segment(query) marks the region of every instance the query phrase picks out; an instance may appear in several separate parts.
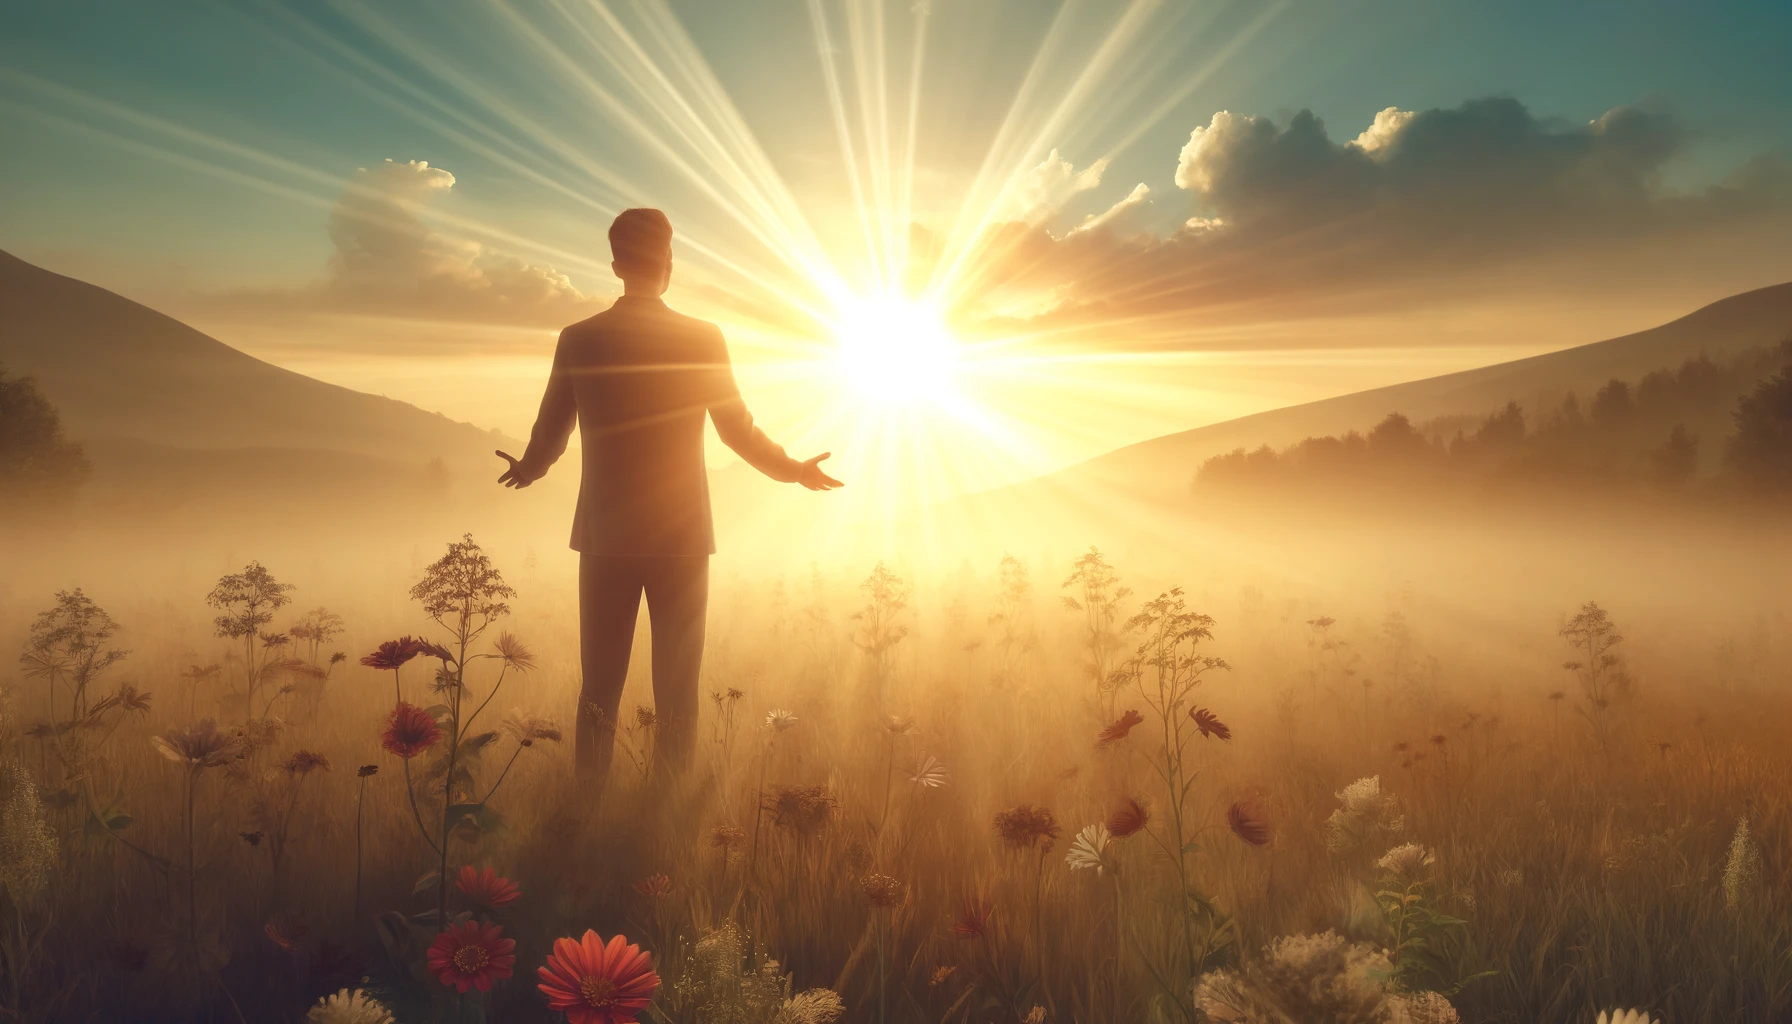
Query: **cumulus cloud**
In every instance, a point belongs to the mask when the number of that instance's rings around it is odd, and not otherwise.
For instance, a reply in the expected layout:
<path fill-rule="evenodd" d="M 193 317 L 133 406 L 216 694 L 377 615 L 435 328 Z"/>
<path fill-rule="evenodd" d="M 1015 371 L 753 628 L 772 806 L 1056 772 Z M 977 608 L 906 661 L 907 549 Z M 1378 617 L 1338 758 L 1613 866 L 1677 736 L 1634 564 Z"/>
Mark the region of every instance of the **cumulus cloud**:
<path fill-rule="evenodd" d="M 288 291 L 235 293 L 219 300 L 224 305 L 247 309 L 333 313 L 350 312 L 428 319 L 536 326 L 559 326 L 589 314 L 598 304 L 595 297 L 581 292 L 565 274 L 472 239 L 444 231 L 426 220 L 430 206 L 451 192 L 457 182 L 454 173 L 421 160 L 386 161 L 355 171 L 331 212 L 327 232 L 333 248 L 320 283 Z"/>
<path fill-rule="evenodd" d="M 1102 230 L 1114 232 L 1136 232 L 1146 230 L 1149 213 L 1151 190 L 1145 183 L 1138 183 L 1128 195 L 1099 214 L 1089 215 L 1068 233 L 1073 234 Z"/>
<path fill-rule="evenodd" d="M 1715 252 L 1725 267 L 1687 263 L 1686 270 L 1718 276 L 1744 266 L 1757 281 L 1765 264 L 1792 274 L 1792 234 L 1770 228 L 1792 226 L 1792 175 L 1784 163 L 1765 156 L 1703 189 L 1669 189 L 1663 182 L 1669 163 L 1687 152 L 1692 136 L 1670 110 L 1623 105 L 1581 124 L 1540 118 L 1514 99 L 1489 97 L 1446 109 L 1383 109 L 1366 128 L 1334 142 L 1317 116 L 1303 110 L 1285 121 L 1223 110 L 1192 130 L 1173 168 L 1176 193 L 1149 197 L 1143 186 L 1120 204 L 1055 240 L 1035 225 L 1015 225 L 993 236 L 992 250 L 1007 267 L 989 273 L 1004 288 L 1046 295 L 1059 315 L 1079 308 L 1243 309 L 1254 303 L 1335 311 L 1354 297 L 1381 303 L 1416 302 L 1430 294 L 1498 291 L 1521 279 L 1567 288 L 1570 281 L 1617 280 L 1647 260 L 1657 275 L 1676 253 Z M 1095 230 L 1135 214 L 1152 205 L 1181 225 L 1150 233 Z"/>
<path fill-rule="evenodd" d="M 1042 162 L 1026 172 L 1008 190 L 1002 216 L 1006 219 L 1032 224 L 1041 223 L 1055 214 L 1074 196 L 1098 187 L 1108 164 L 1107 158 L 1099 159 L 1079 171 L 1054 148 Z"/>

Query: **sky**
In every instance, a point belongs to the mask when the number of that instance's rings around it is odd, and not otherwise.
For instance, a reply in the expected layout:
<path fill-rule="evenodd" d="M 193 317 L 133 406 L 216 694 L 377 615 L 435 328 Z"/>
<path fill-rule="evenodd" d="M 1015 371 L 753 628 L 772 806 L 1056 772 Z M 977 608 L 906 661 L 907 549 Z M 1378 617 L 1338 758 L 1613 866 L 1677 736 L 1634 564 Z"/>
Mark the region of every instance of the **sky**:
<path fill-rule="evenodd" d="M 0 8 L 0 249 L 153 305 L 271 363 L 525 435 L 559 327 L 603 308 L 616 293 L 603 232 L 616 211 L 637 204 L 667 209 L 678 232 L 671 305 L 722 324 L 754 412 L 793 451 L 838 449 L 849 470 L 976 485 L 1039 473 L 1122 444 L 1280 405 L 1494 362 L 1645 328 L 1737 291 L 1792 279 L 1792 6 L 1780 3 L 1386 1 L 1061 3 L 1038 0 L 789 0 L 134 3 L 25 1 Z"/>

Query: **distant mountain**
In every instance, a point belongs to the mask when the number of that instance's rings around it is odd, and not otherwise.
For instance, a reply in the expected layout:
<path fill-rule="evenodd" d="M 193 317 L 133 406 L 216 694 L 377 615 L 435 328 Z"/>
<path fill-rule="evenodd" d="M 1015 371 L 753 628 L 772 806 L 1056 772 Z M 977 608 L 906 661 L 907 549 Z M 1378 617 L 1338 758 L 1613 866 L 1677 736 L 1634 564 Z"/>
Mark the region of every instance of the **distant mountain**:
<path fill-rule="evenodd" d="M 383 465 L 417 468 L 438 457 L 451 466 L 477 462 L 488 469 L 496 435 L 405 403 L 329 384 L 258 360 L 167 316 L 101 288 L 54 273 L 0 251 L 0 361 L 11 375 L 36 377 L 41 391 L 59 408 L 67 436 L 87 446 L 99 471 L 97 478 L 140 470 L 142 460 L 175 462 L 196 473 L 207 463 L 238 467 L 263 454 L 271 465 L 328 466 L 333 453 L 358 472 Z"/>
<path fill-rule="evenodd" d="M 1192 477 L 1205 459 L 1240 447 L 1285 446 L 1310 437 L 1368 429 L 1390 412 L 1400 412 L 1417 422 L 1444 416 L 1488 414 L 1513 399 L 1530 410 L 1557 403 L 1570 390 L 1585 400 L 1612 377 L 1634 381 L 1650 371 L 1672 367 L 1703 352 L 1716 359 L 1777 343 L 1792 334 L 1792 282 L 1747 292 L 1723 299 L 1664 325 L 1625 336 L 1504 363 L 1273 410 L 1133 444 L 1038 479 L 986 494 L 1018 497 L 1033 489 L 1071 495 L 1121 491 L 1143 499 L 1188 495 Z"/>

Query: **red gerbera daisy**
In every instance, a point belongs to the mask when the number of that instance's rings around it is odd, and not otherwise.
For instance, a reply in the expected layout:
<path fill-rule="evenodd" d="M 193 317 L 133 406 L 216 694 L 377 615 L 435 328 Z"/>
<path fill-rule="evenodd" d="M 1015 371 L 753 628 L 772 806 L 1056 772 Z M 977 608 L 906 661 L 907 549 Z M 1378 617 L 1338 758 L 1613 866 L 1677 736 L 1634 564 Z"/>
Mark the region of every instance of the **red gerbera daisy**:
<path fill-rule="evenodd" d="M 1232 832 L 1245 842 L 1254 846 L 1264 846 L 1271 840 L 1271 830 L 1268 820 L 1261 811 L 1252 801 L 1237 801 L 1230 805 L 1227 814 L 1228 825 Z"/>
<path fill-rule="evenodd" d="M 1132 728 L 1143 722 L 1143 716 L 1135 710 L 1129 709 L 1120 718 L 1103 729 L 1098 735 L 1098 744 L 1103 745 L 1119 741 L 1126 738 Z"/>
<path fill-rule="evenodd" d="M 428 968 L 442 984 L 455 987 L 460 994 L 474 987 L 481 992 L 489 991 L 495 981 L 511 978 L 515 960 L 513 940 L 501 937 L 501 927 L 469 920 L 453 926 L 439 935 L 428 949 Z"/>
<path fill-rule="evenodd" d="M 389 716 L 382 738 L 382 745 L 389 751 L 407 760 L 427 750 L 442 739 L 442 732 L 436 722 L 425 710 L 407 702 L 400 701 Z"/>
<path fill-rule="evenodd" d="M 361 658 L 361 662 L 364 666 L 384 670 L 395 670 L 421 653 L 420 642 L 408 636 L 399 639 L 383 642 L 374 652 Z"/>
<path fill-rule="evenodd" d="M 1143 830 L 1149 824 L 1150 816 L 1147 808 L 1136 799 L 1127 798 L 1109 818 L 1106 825 L 1112 837 L 1118 839 L 1129 837 Z"/>
<path fill-rule="evenodd" d="M 458 889 L 473 902 L 487 908 L 503 907 L 515 902 L 521 895 L 519 886 L 507 879 L 497 875 L 489 865 L 480 872 L 470 865 L 464 865 L 460 869 L 456 882 Z"/>
<path fill-rule="evenodd" d="M 570 1024 L 634 1024 L 638 1013 L 650 1003 L 654 991 L 660 984 L 660 977 L 652 970 L 650 957 L 619 933 L 606 943 L 596 932 L 588 929 L 578 941 L 567 937 L 557 939 L 545 965 L 538 969 L 539 987 L 551 1009 L 565 1013 Z"/>
<path fill-rule="evenodd" d="M 993 905 L 983 899 L 966 899 L 962 909 L 950 929 L 954 935 L 965 938 L 982 938 L 987 934 L 989 923 L 993 910 Z"/>

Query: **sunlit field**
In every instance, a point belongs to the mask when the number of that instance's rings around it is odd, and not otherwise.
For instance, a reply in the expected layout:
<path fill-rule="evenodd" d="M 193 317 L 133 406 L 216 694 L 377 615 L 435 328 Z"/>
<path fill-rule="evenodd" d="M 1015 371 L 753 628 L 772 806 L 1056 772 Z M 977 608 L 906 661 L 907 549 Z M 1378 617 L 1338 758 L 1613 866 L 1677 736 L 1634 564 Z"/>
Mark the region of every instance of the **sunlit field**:
<path fill-rule="evenodd" d="M 639 638 L 608 792 L 575 783 L 569 771 L 577 672 L 576 604 L 564 577 L 533 554 L 499 561 L 462 541 L 379 567 L 328 594 L 286 564 L 235 566 L 221 581 L 177 572 L 168 588 L 59 595 L 36 620 L 10 592 L 4 754 L 5 1013 L 33 1020 L 378 1020 L 347 1005 L 357 989 L 403 1021 L 548 1021 L 556 939 L 621 936 L 652 964 L 643 1021 L 1592 1021 L 1597 1010 L 1642 1004 L 1671 1021 L 1779 1020 L 1792 1004 L 1781 874 L 1789 838 L 1785 790 L 1783 610 L 1709 619 L 1627 610 L 1624 594 L 1488 617 L 1466 632 L 1460 606 L 1412 587 L 1347 591 L 1259 585 L 1084 554 L 1033 563 L 999 553 L 923 580 L 890 563 L 716 581 L 696 768 L 680 779 L 658 773 L 646 640 Z M 600 1020 L 627 980 L 560 961 L 571 1020 Z"/>

